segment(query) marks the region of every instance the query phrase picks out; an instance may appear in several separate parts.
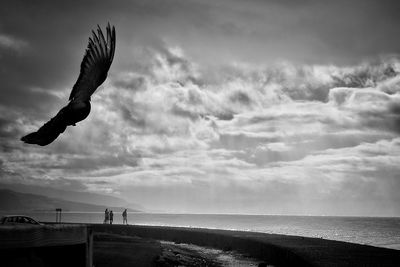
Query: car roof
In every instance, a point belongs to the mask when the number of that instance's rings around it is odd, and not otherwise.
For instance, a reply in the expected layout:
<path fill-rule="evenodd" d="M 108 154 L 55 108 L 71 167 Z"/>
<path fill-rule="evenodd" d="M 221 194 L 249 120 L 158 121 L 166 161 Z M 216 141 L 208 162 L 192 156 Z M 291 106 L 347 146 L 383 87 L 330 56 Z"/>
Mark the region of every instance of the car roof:
<path fill-rule="evenodd" d="M 2 216 L 1 219 L 2 220 L 4 220 L 6 218 L 14 218 L 19 217 L 28 218 L 33 220 L 36 221 L 35 219 L 29 216 L 25 215 L 4 215 L 6 216 Z"/>
<path fill-rule="evenodd" d="M 7 217 L 25 217 L 32 218 L 30 216 L 24 215 L 6 215 L 2 216 L 2 218 Z"/>

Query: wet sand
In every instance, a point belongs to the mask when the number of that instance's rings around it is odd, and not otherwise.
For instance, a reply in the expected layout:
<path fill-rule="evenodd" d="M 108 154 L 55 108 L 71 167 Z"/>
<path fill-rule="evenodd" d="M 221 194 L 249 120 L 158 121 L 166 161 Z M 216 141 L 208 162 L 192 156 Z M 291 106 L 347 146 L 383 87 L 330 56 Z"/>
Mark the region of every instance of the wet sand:
<path fill-rule="evenodd" d="M 221 267 L 258 266 L 260 262 L 255 259 L 248 258 L 242 255 L 232 252 L 227 252 L 220 250 L 201 247 L 189 244 L 177 244 L 173 242 L 152 240 L 138 237 L 125 236 L 116 234 L 96 233 L 94 236 L 94 263 L 96 267 L 109 266 L 152 266 L 161 267 L 184 266 L 193 267 L 198 266 Z"/>
<path fill-rule="evenodd" d="M 174 254 L 184 252 L 181 254 L 187 253 L 191 254 L 194 253 L 198 254 L 202 258 L 209 259 L 216 266 L 232 267 L 247 266 L 252 267 L 259 266 L 261 262 L 259 260 L 242 255 L 233 251 L 225 251 L 217 249 L 205 247 L 198 246 L 190 244 L 177 244 L 172 242 L 166 241 L 161 241 L 162 246 L 166 252 L 172 251 Z M 210 264 L 206 266 L 214 266 Z"/>

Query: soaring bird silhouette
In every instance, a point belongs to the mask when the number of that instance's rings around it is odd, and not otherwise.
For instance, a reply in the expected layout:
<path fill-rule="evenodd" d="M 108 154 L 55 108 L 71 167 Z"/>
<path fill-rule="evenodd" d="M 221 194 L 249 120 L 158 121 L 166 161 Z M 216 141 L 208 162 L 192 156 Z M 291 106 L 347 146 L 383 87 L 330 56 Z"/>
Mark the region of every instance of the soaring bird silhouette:
<path fill-rule="evenodd" d="M 111 30 L 110 24 L 108 24 L 106 30 L 106 39 L 100 27 L 98 25 L 97 34 L 92 30 L 93 36 L 89 39 L 89 43 L 80 67 L 80 74 L 70 94 L 68 105 L 64 107 L 58 112 L 56 116 L 46 123 L 35 132 L 29 134 L 21 138 L 22 142 L 44 146 L 53 142 L 59 135 L 65 131 L 66 127 L 71 125 L 75 126 L 76 123 L 83 120 L 89 115 L 91 107 L 90 102 L 90 97 L 95 91 L 105 80 L 109 69 L 112 63 L 114 57 L 116 37 L 114 25 Z"/>

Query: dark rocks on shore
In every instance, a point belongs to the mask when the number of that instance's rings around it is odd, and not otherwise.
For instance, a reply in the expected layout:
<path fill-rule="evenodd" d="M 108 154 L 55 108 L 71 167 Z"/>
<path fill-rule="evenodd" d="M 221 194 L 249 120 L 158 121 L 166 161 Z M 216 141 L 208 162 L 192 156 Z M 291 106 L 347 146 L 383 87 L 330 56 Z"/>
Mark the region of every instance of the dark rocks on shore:
<path fill-rule="evenodd" d="M 155 266 L 160 267 L 186 266 L 191 267 L 200 267 L 204 266 L 215 267 L 221 267 L 222 265 L 216 261 L 210 258 L 207 258 L 193 251 L 181 248 L 177 246 L 163 244 L 162 247 L 163 247 L 162 254 L 157 258 L 155 262 Z"/>

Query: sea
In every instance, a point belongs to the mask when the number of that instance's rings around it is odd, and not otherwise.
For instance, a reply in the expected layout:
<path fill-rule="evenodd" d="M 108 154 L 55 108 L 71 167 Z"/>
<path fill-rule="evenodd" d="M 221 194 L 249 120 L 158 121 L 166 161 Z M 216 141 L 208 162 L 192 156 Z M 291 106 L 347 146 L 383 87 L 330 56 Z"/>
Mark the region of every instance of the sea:
<path fill-rule="evenodd" d="M 292 216 L 270 215 L 248 215 L 214 214 L 179 214 L 132 212 L 128 214 L 128 223 L 138 225 L 167 226 L 220 229 L 246 231 L 301 236 L 319 238 L 342 241 L 400 250 L 400 217 L 355 217 L 323 216 Z M 61 222 L 76 223 L 102 223 L 104 219 L 104 212 L 62 212 Z M 28 215 L 37 220 L 47 222 L 53 222 L 57 219 L 55 212 L 25 212 L 24 215 Z M 118 212 L 114 212 L 114 224 L 122 224 L 122 211 Z M 0 216 L 5 214 L 0 211 Z"/>

